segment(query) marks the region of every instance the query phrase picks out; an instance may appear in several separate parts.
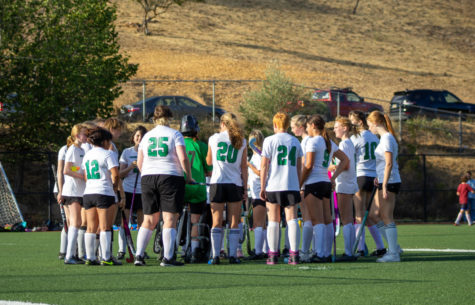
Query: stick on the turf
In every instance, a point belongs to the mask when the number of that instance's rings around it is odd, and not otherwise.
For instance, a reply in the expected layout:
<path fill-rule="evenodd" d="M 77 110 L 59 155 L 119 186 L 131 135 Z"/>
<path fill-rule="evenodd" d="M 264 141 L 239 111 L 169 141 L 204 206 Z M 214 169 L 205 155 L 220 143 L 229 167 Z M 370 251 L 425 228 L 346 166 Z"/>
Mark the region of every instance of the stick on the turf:
<path fill-rule="evenodd" d="M 249 145 L 251 148 L 253 150 L 260 155 L 262 154 L 261 150 L 257 148 L 256 144 L 255 146 L 256 139 L 254 138 L 253 138 L 249 141 Z"/>
<path fill-rule="evenodd" d="M 137 185 L 139 173 L 138 168 L 137 171 L 135 180 L 134 187 L 134 188 L 132 196 L 130 209 L 129 216 L 129 222 L 132 222 L 133 208 Z"/>
<path fill-rule="evenodd" d="M 127 263 L 131 263 L 134 261 L 135 251 L 135 250 L 131 234 L 129 229 L 124 210 L 122 208 L 121 210 L 122 222 L 126 238 L 127 247 L 129 255 L 129 258 L 126 258 Z"/>
<path fill-rule="evenodd" d="M 245 218 L 245 222 L 247 226 L 246 235 L 247 239 L 246 244 L 248 255 L 252 255 L 254 254 L 252 250 L 250 237 L 250 233 L 251 229 L 250 222 L 251 217 L 253 217 L 253 208 L 251 203 L 249 201 L 248 208 L 248 212 Z"/>
<path fill-rule="evenodd" d="M 334 201 L 333 196 L 330 196 L 330 206 L 332 214 L 332 222 L 334 230 L 335 230 L 336 225 L 335 216 L 336 212 L 335 214 Z M 333 245 L 332 260 L 333 264 L 336 260 L 336 236 L 337 235 L 333 234 Z"/>
<path fill-rule="evenodd" d="M 62 218 L 63 226 L 65 230 L 66 234 L 68 232 L 68 228 L 66 216 L 64 209 L 64 207 L 62 203 L 59 203 L 61 218 Z M 56 168 L 54 164 L 52 164 L 51 167 L 52 169 L 55 182 L 58 187 L 58 191 L 59 191 L 59 187 L 58 182 Z"/>
<path fill-rule="evenodd" d="M 369 201 L 367 209 L 366 209 L 364 217 L 361 224 L 360 229 L 356 237 L 354 246 L 353 247 L 352 252 L 354 255 L 357 251 L 358 246 L 363 233 L 365 229 L 366 220 L 367 220 L 374 198 L 377 188 L 378 187 L 374 187 L 370 197 L 370 201 Z"/>

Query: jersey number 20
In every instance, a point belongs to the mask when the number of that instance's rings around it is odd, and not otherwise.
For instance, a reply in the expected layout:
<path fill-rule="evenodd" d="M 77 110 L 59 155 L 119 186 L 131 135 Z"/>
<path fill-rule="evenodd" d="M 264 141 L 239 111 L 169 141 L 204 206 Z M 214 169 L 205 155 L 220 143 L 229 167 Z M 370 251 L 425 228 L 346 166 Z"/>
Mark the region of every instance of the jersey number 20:
<path fill-rule="evenodd" d="M 216 157 L 218 161 L 226 162 L 227 160 L 227 163 L 235 163 L 237 159 L 238 154 L 238 150 L 237 150 L 231 145 L 229 145 L 225 142 L 219 142 L 217 146 L 218 146 L 217 156 Z"/>

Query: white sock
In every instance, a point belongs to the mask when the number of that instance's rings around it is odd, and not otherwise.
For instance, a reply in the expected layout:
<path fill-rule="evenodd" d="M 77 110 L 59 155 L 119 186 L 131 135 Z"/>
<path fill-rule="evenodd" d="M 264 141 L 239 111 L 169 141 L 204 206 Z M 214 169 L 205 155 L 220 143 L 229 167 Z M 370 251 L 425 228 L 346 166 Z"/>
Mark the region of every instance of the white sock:
<path fill-rule="evenodd" d="M 199 240 L 192 239 L 191 244 L 191 248 L 192 254 L 196 252 L 195 251 L 198 247 L 199 249 L 200 244 Z"/>
<path fill-rule="evenodd" d="M 262 227 L 256 227 L 254 230 L 254 235 L 255 239 L 254 242 L 255 254 L 260 254 L 263 252 L 263 248 L 264 240 L 263 231 L 264 231 Z"/>
<path fill-rule="evenodd" d="M 77 244 L 78 228 L 74 227 L 69 227 L 68 230 L 68 242 L 66 256 L 65 258 L 67 259 L 71 259 L 76 253 Z"/>
<path fill-rule="evenodd" d="M 289 229 L 288 222 L 285 228 L 285 235 L 284 248 L 289 249 L 290 249 L 289 233 Z"/>
<path fill-rule="evenodd" d="M 343 226 L 343 234 L 344 240 L 345 254 L 349 256 L 353 255 L 352 254 L 351 236 L 353 224 L 350 223 Z"/>
<path fill-rule="evenodd" d="M 123 227 L 120 227 L 119 230 L 118 238 L 119 250 L 118 252 L 122 252 L 125 253 L 127 245 L 126 244 L 126 240 L 125 231 Z"/>
<path fill-rule="evenodd" d="M 230 229 L 228 233 L 229 239 L 229 256 L 232 257 L 237 257 L 237 250 L 239 242 L 240 232 L 240 230 L 238 229 Z"/>
<path fill-rule="evenodd" d="M 470 225 L 472 223 L 470 214 L 468 213 L 466 213 L 467 223 Z"/>
<path fill-rule="evenodd" d="M 325 235 L 324 246 L 324 257 L 327 257 L 331 255 L 332 251 L 333 244 L 333 240 L 335 235 L 335 230 L 333 226 L 333 223 L 328 223 L 330 224 L 325 225 L 325 230 L 324 237 Z"/>
<path fill-rule="evenodd" d="M 376 249 L 380 250 L 384 248 L 385 248 L 384 245 L 381 234 L 376 225 L 372 225 L 374 226 L 369 226 L 368 228 L 374 240 L 376 245 Z"/>
<path fill-rule="evenodd" d="M 460 211 L 455 221 L 456 224 L 460 224 L 459 223 L 463 216 L 463 213 L 461 212 Z"/>
<path fill-rule="evenodd" d="M 225 242 L 226 238 L 227 224 L 225 228 L 222 228 L 221 235 L 221 239 L 220 237 L 221 243 L 221 247 L 220 251 L 223 250 L 225 250 Z"/>
<path fill-rule="evenodd" d="M 312 242 L 313 236 L 313 229 L 312 222 L 310 221 L 305 221 L 303 226 L 302 239 L 302 244 L 301 249 L 304 253 L 305 252 L 309 251 L 311 242 Z"/>
<path fill-rule="evenodd" d="M 136 256 L 143 256 L 146 248 L 151 237 L 153 233 L 153 231 L 143 227 L 140 227 L 139 231 L 137 235 L 137 247 Z"/>
<path fill-rule="evenodd" d="M 176 229 L 172 228 L 164 228 L 162 231 L 162 236 L 164 252 L 164 257 L 168 260 L 172 259 L 174 254 L 175 246 L 176 233 Z"/>
<path fill-rule="evenodd" d="M 86 231 L 86 227 L 80 227 L 78 231 L 77 244 L 78 242 L 78 257 L 82 259 L 83 258 L 85 257 L 85 243 L 84 236 Z"/>
<path fill-rule="evenodd" d="M 108 260 L 111 258 L 111 251 L 110 247 L 111 241 L 111 231 L 101 231 L 100 234 L 101 251 L 102 255 L 102 259 L 107 261 Z"/>
<path fill-rule="evenodd" d="M 358 245 L 358 251 L 364 251 L 365 249 L 365 231 L 363 226 L 363 232 L 362 230 L 360 241 Z M 355 233 L 355 239 L 362 227 L 362 224 L 356 224 L 354 225 Z"/>
<path fill-rule="evenodd" d="M 263 243 L 262 252 L 267 253 L 268 253 L 269 249 L 267 239 L 267 229 L 263 229 L 262 231 L 263 239 Z"/>
<path fill-rule="evenodd" d="M 280 227 L 278 222 L 269 221 L 267 228 L 267 238 L 270 252 L 274 252 L 274 253 L 278 251 L 279 233 Z"/>
<path fill-rule="evenodd" d="M 92 261 L 96 260 L 96 253 L 95 249 L 96 235 L 95 233 L 85 233 L 85 248 L 87 260 L 88 259 Z"/>
<path fill-rule="evenodd" d="M 298 252 L 300 240 L 300 228 L 298 223 L 298 219 L 293 219 L 287 222 L 288 233 L 288 236 L 290 248 L 290 250 L 296 253 Z"/>
<path fill-rule="evenodd" d="M 61 253 L 65 254 L 67 250 L 67 243 L 68 233 L 66 232 L 64 226 L 61 232 L 60 252 Z"/>
<path fill-rule="evenodd" d="M 314 253 L 319 257 L 323 257 L 325 256 L 324 249 L 325 233 L 326 227 L 324 224 L 318 224 L 314 226 L 313 226 L 314 246 Z"/>
<path fill-rule="evenodd" d="M 397 254 L 399 253 L 399 249 L 397 239 L 397 230 L 396 226 L 394 222 L 391 223 L 385 226 L 385 229 L 388 240 L 388 244 L 389 252 L 393 254 Z"/>
<path fill-rule="evenodd" d="M 384 222 L 383 221 L 379 221 L 376 225 L 381 235 L 388 244 L 388 240 L 387 238 L 385 229 L 384 224 Z"/>
<path fill-rule="evenodd" d="M 212 253 L 213 258 L 215 257 L 219 257 L 221 248 L 222 248 L 222 242 L 221 240 L 223 236 L 222 231 L 224 230 L 221 228 L 217 228 L 217 227 L 211 229 L 211 240 L 212 248 L 213 252 Z"/>

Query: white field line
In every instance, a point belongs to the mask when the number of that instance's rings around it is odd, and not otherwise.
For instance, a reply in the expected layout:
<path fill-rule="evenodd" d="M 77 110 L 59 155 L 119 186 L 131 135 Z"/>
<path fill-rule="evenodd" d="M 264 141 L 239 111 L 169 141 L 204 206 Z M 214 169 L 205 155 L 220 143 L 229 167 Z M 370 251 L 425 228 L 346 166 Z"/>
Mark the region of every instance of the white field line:
<path fill-rule="evenodd" d="M 434 252 L 453 253 L 475 253 L 475 250 L 467 249 L 439 249 L 421 248 L 413 249 L 403 248 L 403 251 L 406 252 Z"/>
<path fill-rule="evenodd" d="M 19 301 L 10 301 L 0 300 L 0 305 L 47 305 L 49 304 L 39 303 L 21 302 Z"/>

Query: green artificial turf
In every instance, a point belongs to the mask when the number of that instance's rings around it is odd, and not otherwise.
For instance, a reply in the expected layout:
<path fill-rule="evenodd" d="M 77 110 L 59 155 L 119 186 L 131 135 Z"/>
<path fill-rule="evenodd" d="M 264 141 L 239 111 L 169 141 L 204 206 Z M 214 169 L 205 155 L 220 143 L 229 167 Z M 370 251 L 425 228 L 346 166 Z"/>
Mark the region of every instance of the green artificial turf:
<path fill-rule="evenodd" d="M 402 256 L 402 263 L 377 264 L 374 258 L 363 258 L 351 263 L 304 264 L 292 266 L 281 263 L 274 266 L 267 266 L 264 261 L 245 262 L 240 265 L 228 265 L 225 260 L 220 266 L 212 266 L 203 264 L 164 268 L 159 266 L 155 258 L 148 260 L 146 267 L 136 267 L 131 264 L 120 266 L 104 266 L 66 265 L 57 258 L 60 232 L 27 233 L 0 233 L 0 300 L 9 300 L 56 304 L 467 304 L 475 302 L 475 295 L 471 287 L 475 279 L 475 253 L 446 253 L 406 251 Z M 445 249 L 475 249 L 475 227 L 444 225 L 398 225 L 400 245 L 406 249 L 422 248 Z M 343 252 L 343 236 L 338 236 L 338 253 Z M 368 245 L 371 251 L 375 246 L 370 239 Z M 150 247 L 148 253 L 153 253 Z"/>

